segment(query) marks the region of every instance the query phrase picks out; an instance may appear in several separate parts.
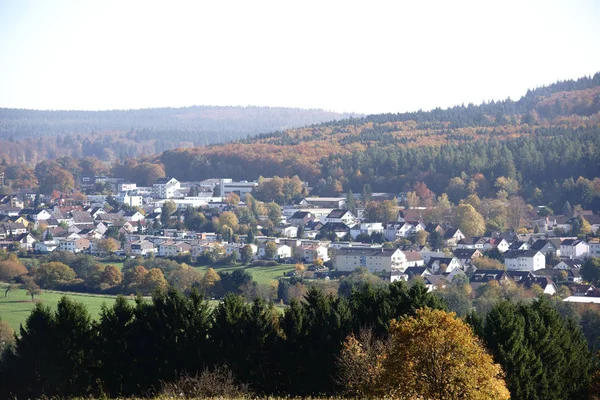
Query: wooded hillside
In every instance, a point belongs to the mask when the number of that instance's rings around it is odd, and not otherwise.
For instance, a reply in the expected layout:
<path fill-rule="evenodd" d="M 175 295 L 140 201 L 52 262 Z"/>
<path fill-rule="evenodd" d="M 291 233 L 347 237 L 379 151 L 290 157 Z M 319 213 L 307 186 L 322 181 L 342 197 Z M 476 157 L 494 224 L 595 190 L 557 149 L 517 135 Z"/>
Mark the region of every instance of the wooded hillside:
<path fill-rule="evenodd" d="M 357 119 L 350 119 L 263 135 L 229 144 L 167 151 L 150 161 L 163 163 L 167 175 L 184 180 L 194 180 L 223 176 L 239 179 L 255 179 L 260 176 L 297 175 L 316 188 L 317 194 L 338 194 L 347 190 L 360 191 L 364 184 L 370 184 L 374 191 L 402 191 L 421 181 L 438 194 L 445 191 L 451 178 L 483 174 L 492 189 L 496 178 L 502 176 L 517 180 L 522 187 L 532 191 L 572 177 L 595 178 L 600 167 L 600 72 L 593 76 L 559 83 L 529 91 L 518 101 L 507 100 L 496 102 L 409 113 L 373 115 Z"/>

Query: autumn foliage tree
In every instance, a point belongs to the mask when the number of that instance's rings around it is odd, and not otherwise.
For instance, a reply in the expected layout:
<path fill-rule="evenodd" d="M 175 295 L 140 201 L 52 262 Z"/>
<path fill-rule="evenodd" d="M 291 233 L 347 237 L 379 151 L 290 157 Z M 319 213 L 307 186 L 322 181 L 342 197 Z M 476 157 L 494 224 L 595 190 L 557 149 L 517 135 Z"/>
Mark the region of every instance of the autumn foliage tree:
<path fill-rule="evenodd" d="M 61 262 L 53 261 L 41 265 L 33 270 L 33 275 L 36 282 L 42 287 L 51 287 L 55 285 L 72 281 L 76 276 L 75 271 L 67 265 Z"/>
<path fill-rule="evenodd" d="M 454 218 L 455 224 L 466 237 L 481 236 L 485 233 L 486 228 L 485 221 L 480 213 L 479 214 L 471 204 L 460 204 L 455 210 L 455 214 Z"/>
<path fill-rule="evenodd" d="M 501 367 L 495 363 L 467 324 L 456 318 L 454 313 L 425 308 L 417 310 L 415 317 L 410 316 L 398 321 L 392 321 L 390 330 L 391 340 L 390 352 L 383 363 L 383 369 L 377 390 L 379 395 L 399 399 L 486 399 L 493 400 L 510 398 L 510 394 L 504 381 L 504 374 Z"/>
<path fill-rule="evenodd" d="M 27 268 L 20 262 L 15 254 L 11 253 L 6 260 L 0 261 L 0 281 L 4 281 L 7 282 L 19 276 L 27 274 L 28 272 Z"/>

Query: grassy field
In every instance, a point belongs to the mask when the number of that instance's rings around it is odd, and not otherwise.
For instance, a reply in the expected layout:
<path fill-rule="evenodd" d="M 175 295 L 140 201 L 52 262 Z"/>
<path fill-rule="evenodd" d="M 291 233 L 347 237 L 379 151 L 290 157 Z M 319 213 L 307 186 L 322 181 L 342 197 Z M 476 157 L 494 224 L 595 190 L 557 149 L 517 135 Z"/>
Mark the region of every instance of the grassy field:
<path fill-rule="evenodd" d="M 275 281 L 284 276 L 285 273 L 294 270 L 294 265 L 285 264 L 281 264 L 276 266 L 234 266 L 212 267 L 218 272 L 231 272 L 237 269 L 241 269 L 250 273 L 255 281 L 259 284 L 269 284 L 271 281 L 276 280 Z M 204 273 L 209 268 L 205 266 L 206 267 L 197 267 L 197 269 Z"/>
<path fill-rule="evenodd" d="M 121 270 L 123 267 L 123 262 L 119 262 L 103 261 L 98 261 L 99 264 L 104 266 L 109 265 L 113 265 L 117 267 L 117 268 Z"/>
<path fill-rule="evenodd" d="M 54 309 L 61 298 L 64 295 L 72 299 L 85 305 L 93 318 L 97 318 L 101 310 L 102 303 L 105 303 L 110 306 L 114 303 L 115 297 L 71 293 L 67 294 L 44 291 L 41 295 L 36 296 L 35 302 L 31 302 L 31 297 L 26 294 L 25 290 L 21 289 L 12 290 L 8 293 L 8 297 L 4 297 L 4 290 L 5 284 L 0 284 L 0 317 L 5 321 L 9 323 L 14 330 L 18 330 L 20 324 L 25 322 L 31 311 L 37 302 L 48 305 Z"/>

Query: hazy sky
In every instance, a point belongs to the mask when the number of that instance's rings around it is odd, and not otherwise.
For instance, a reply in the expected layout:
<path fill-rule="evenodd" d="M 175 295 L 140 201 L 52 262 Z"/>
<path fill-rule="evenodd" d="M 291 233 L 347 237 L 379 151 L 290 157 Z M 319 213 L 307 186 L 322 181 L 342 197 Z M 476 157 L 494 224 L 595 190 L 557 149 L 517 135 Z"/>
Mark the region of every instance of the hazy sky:
<path fill-rule="evenodd" d="M 527 89 L 561 80 L 574 79 L 600 71 L 600 0 L 530 1 L 416 1 L 253 1 L 110 1 L 0 0 L 0 107 L 47 109 L 112 109 L 199 105 L 260 105 L 311 108 L 368 113 L 410 111 L 523 96 Z"/>

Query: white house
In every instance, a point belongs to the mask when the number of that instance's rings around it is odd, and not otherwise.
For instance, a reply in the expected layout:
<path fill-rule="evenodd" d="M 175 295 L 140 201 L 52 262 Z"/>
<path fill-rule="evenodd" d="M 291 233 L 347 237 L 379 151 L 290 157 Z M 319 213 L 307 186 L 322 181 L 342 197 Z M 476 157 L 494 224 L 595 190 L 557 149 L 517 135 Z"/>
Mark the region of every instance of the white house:
<path fill-rule="evenodd" d="M 352 226 L 355 222 L 356 218 L 350 211 L 342 209 L 333 209 L 325 219 L 324 223 L 343 223 L 348 226 Z"/>
<path fill-rule="evenodd" d="M 455 257 L 430 257 L 426 265 L 428 269 L 435 273 L 442 271 L 445 272 L 451 272 L 457 269 L 462 269 L 462 265 L 459 260 Z"/>
<path fill-rule="evenodd" d="M 82 252 L 90 248 L 90 240 L 84 238 L 72 239 L 66 239 L 58 239 L 58 250 L 65 252 L 77 253 Z"/>
<path fill-rule="evenodd" d="M 35 221 L 44 221 L 50 219 L 52 216 L 50 212 L 47 211 L 49 210 L 44 209 L 36 213 L 31 214 L 31 215 Z"/>
<path fill-rule="evenodd" d="M 459 230 L 461 229 L 453 229 L 446 231 L 444 235 L 444 239 L 446 243 L 447 246 L 452 247 L 456 246 L 458 242 L 459 241 L 465 238 L 465 235 Z"/>
<path fill-rule="evenodd" d="M 120 204 L 124 204 L 131 207 L 142 207 L 143 203 L 143 199 L 142 196 L 130 194 L 127 192 L 120 192 L 115 197 L 115 201 Z"/>
<path fill-rule="evenodd" d="M 291 258 L 292 254 L 292 250 L 290 246 L 283 244 L 277 244 L 277 250 L 275 256 L 272 258 L 280 260 L 284 259 Z M 264 258 L 266 257 L 265 248 L 266 243 L 259 247 L 258 252 L 259 257 Z"/>
<path fill-rule="evenodd" d="M 415 233 L 416 227 L 412 224 L 408 222 L 401 222 L 399 223 L 391 223 L 387 224 L 385 228 L 384 235 L 387 240 L 392 242 L 405 237 L 409 236 Z"/>
<path fill-rule="evenodd" d="M 483 251 L 484 246 L 487 242 L 487 240 L 483 237 L 470 237 L 468 238 L 464 238 L 458 241 L 457 244 L 457 249 L 477 249 Z"/>
<path fill-rule="evenodd" d="M 30 250 L 34 247 L 33 246 L 37 241 L 37 240 L 34 236 L 29 233 L 25 233 L 20 235 L 14 241 L 19 242 L 21 250 L 22 249 Z"/>
<path fill-rule="evenodd" d="M 376 249 L 364 248 L 354 248 L 343 248 L 336 251 L 334 263 L 336 270 L 352 272 L 359 267 L 365 267 L 371 272 L 379 272 L 383 271 L 390 272 L 393 270 L 400 270 L 405 268 L 407 260 L 405 255 L 400 249 L 388 249 L 380 248 Z"/>
<path fill-rule="evenodd" d="M 234 251 L 237 255 L 236 256 L 236 260 L 239 261 L 241 260 L 242 249 L 246 246 L 246 244 L 238 243 L 229 243 L 225 245 L 225 252 L 228 256 L 234 253 Z M 254 244 L 248 244 L 250 247 L 252 251 L 252 258 L 255 259 L 258 253 L 258 246 Z"/>
<path fill-rule="evenodd" d="M 574 258 L 583 258 L 588 256 L 590 250 L 588 245 L 585 241 L 577 239 L 566 239 L 561 242 L 560 253 L 561 257 L 573 259 Z"/>
<path fill-rule="evenodd" d="M 537 250 L 510 250 L 504 253 L 505 265 L 508 270 L 529 271 L 533 271 L 545 268 L 545 255 Z"/>
<path fill-rule="evenodd" d="M 36 242 L 34 245 L 34 251 L 38 253 L 47 253 L 52 252 L 58 248 L 58 244 L 56 241 L 52 240 L 50 241 Z"/>
<path fill-rule="evenodd" d="M 129 222 L 137 222 L 145 219 L 144 215 L 141 213 L 137 211 L 132 212 L 126 213 L 123 216 L 124 219 Z"/>
<path fill-rule="evenodd" d="M 322 259 L 324 262 L 329 261 L 328 248 L 325 246 L 317 244 L 310 245 L 304 245 L 297 247 L 302 251 L 302 255 L 305 262 L 314 263 L 318 259 Z"/>
<path fill-rule="evenodd" d="M 384 228 L 382 223 L 376 222 L 374 223 L 363 223 L 357 224 L 351 228 L 350 233 L 352 239 L 356 239 L 358 235 L 365 234 L 370 236 L 373 233 L 384 233 Z"/>
<path fill-rule="evenodd" d="M 278 224 L 275 228 L 275 230 L 281 234 L 281 236 L 289 238 L 296 238 L 297 236 L 298 231 L 298 227 L 290 224 Z"/>
<path fill-rule="evenodd" d="M 157 252 L 157 248 L 155 248 L 154 243 L 150 242 L 146 240 L 142 240 L 130 244 L 131 253 L 134 255 L 145 256 L 151 253 L 155 253 Z"/>

